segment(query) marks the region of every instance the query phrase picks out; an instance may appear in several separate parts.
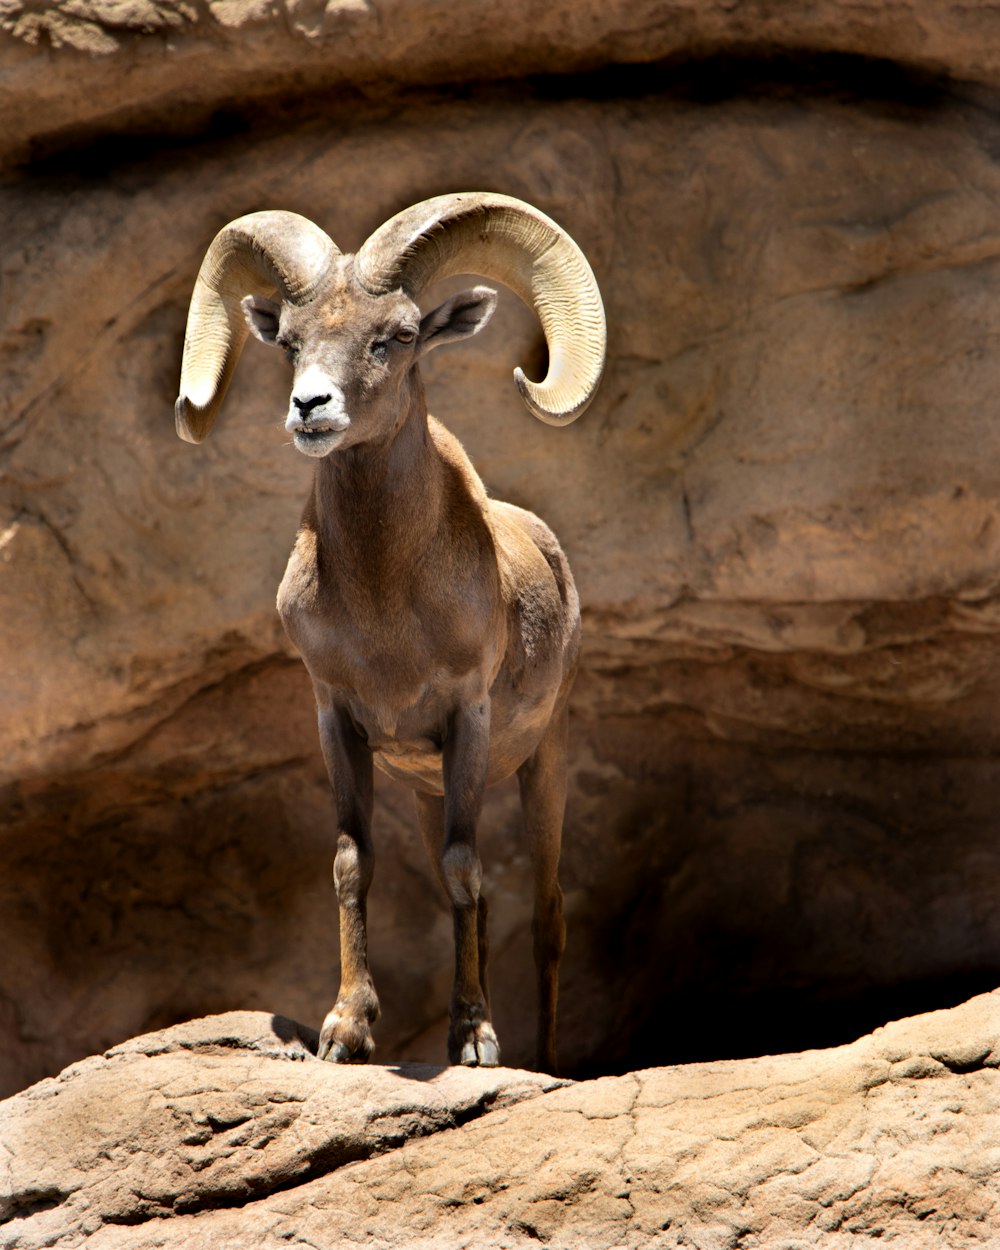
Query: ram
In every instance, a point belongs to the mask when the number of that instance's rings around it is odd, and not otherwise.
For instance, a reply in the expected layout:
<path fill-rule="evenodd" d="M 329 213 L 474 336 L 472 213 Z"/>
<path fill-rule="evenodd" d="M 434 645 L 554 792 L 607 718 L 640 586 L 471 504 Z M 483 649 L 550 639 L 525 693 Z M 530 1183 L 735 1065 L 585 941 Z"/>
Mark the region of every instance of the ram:
<path fill-rule="evenodd" d="M 366 899 L 373 872 L 373 765 L 413 787 L 423 840 L 453 909 L 456 958 L 447 1049 L 451 1063 L 496 1065 L 500 1053 L 488 1006 L 486 908 L 475 836 L 485 787 L 517 772 L 534 882 L 533 941 L 538 984 L 538 1065 L 554 1071 L 558 967 L 565 940 L 562 895 L 557 880 L 567 776 L 567 701 L 579 658 L 580 608 L 570 569 L 553 533 L 533 514 L 489 497 L 460 444 L 427 411 L 418 362 L 430 349 L 477 334 L 493 313 L 497 293 L 482 285 L 453 296 L 424 315 L 416 302 L 427 287 L 450 274 L 473 273 L 505 284 L 537 311 L 547 339 L 550 360 L 545 380 L 537 384 L 514 372 L 522 398 L 535 417 L 558 426 L 575 419 L 591 401 L 603 371 L 606 333 L 600 293 L 588 263 L 573 240 L 548 217 L 519 199 L 472 192 L 428 199 L 390 218 L 354 255 L 341 253 L 319 226 L 290 211 L 255 212 L 227 224 L 211 243 L 196 280 L 188 317 L 176 421 L 181 438 L 201 443 L 213 425 L 249 330 L 261 341 L 283 349 L 294 370 L 286 427 L 299 451 L 317 460 L 313 486 L 277 600 L 281 618 L 313 681 L 322 750 L 336 801 L 334 878 L 339 905 L 341 984 L 320 1036 L 319 1057 L 339 1063 L 369 1059 L 379 1005 L 367 958 Z"/>

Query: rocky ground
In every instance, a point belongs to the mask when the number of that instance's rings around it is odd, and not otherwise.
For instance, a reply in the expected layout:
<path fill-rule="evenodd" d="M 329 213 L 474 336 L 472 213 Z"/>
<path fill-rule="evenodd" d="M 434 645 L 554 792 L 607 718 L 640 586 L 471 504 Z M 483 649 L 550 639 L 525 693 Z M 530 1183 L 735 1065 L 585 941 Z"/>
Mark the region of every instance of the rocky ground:
<path fill-rule="evenodd" d="M 0 1243 L 8 1250 L 87 1245 L 92 1250 L 235 1246 L 510 1248 L 542 1244 L 566 1250 L 685 1246 L 695 1250 L 840 1250 L 858 1236 L 907 1249 L 995 1245 L 1000 1225 L 1000 996 L 998 991 L 954 1009 L 893 1023 L 848 1046 L 793 1055 L 645 1070 L 573 1084 L 510 1069 L 476 1070 L 415 1065 L 335 1067 L 314 1060 L 315 1035 L 280 1017 L 244 1012 L 212 1017 L 144 1036 L 80 1063 L 0 1104 Z"/>

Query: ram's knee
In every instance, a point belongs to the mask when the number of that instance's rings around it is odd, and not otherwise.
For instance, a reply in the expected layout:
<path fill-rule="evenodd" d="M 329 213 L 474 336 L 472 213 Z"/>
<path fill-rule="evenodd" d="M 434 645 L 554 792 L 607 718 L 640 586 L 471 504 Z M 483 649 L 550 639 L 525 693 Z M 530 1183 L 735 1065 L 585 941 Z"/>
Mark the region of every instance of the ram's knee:
<path fill-rule="evenodd" d="M 475 849 L 463 843 L 456 843 L 446 848 L 441 857 L 442 872 L 449 897 L 454 907 L 474 907 L 479 900 L 482 877 L 481 863 Z"/>
<path fill-rule="evenodd" d="M 343 835 L 339 839 L 334 863 L 333 874 L 338 899 L 363 897 L 367 893 L 373 873 L 373 860 L 370 854 L 363 851 L 353 839 Z"/>

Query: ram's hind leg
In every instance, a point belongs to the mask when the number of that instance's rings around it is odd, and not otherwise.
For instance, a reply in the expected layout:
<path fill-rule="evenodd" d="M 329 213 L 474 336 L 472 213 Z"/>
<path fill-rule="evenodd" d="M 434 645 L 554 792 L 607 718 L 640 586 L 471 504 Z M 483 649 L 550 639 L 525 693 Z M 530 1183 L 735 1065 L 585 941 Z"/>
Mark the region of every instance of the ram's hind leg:
<path fill-rule="evenodd" d="M 559 962 L 565 945 L 562 890 L 557 882 L 567 785 L 568 708 L 565 703 L 556 712 L 535 752 L 518 770 L 522 807 L 533 871 L 534 907 L 532 931 L 538 990 L 537 1063 L 539 1070 L 554 1074 L 557 1068 L 556 1030 Z"/>

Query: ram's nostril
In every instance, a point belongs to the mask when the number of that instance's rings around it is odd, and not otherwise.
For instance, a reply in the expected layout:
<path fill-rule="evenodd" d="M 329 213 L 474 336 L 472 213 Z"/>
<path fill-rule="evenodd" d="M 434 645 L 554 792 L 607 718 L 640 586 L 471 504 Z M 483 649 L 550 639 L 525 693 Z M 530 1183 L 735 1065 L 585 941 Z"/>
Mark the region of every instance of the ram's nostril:
<path fill-rule="evenodd" d="M 308 399 L 301 399 L 293 395 L 293 402 L 295 406 L 302 415 L 306 415 L 315 408 L 322 406 L 330 402 L 331 398 L 330 393 L 325 395 L 315 396 Z"/>

